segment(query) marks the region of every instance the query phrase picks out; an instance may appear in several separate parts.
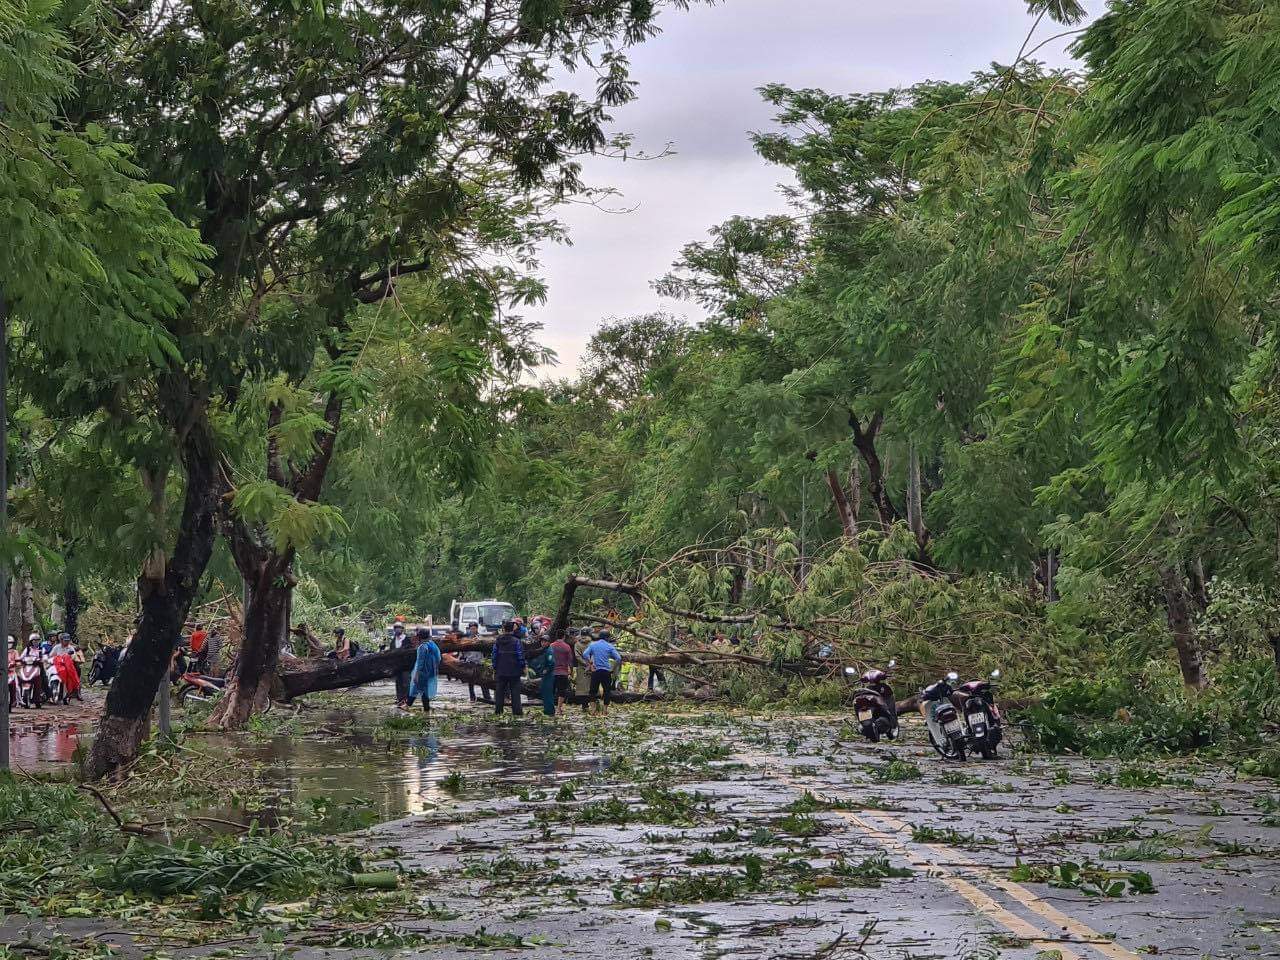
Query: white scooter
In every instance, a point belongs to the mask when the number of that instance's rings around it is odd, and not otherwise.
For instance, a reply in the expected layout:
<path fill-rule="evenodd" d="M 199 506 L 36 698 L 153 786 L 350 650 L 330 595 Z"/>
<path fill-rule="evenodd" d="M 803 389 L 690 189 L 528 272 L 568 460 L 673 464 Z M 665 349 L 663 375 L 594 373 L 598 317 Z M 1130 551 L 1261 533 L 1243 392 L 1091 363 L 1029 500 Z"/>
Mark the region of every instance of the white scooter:
<path fill-rule="evenodd" d="M 18 701 L 25 709 L 39 708 L 40 704 L 37 697 L 36 688 L 39 681 L 41 668 L 40 660 L 38 656 L 24 654 L 20 659 L 17 668 L 16 675 L 18 690 Z"/>
<path fill-rule="evenodd" d="M 55 705 L 65 705 L 69 700 L 65 688 L 51 657 L 46 656 L 41 659 L 45 675 L 46 687 L 48 694 L 48 701 Z"/>

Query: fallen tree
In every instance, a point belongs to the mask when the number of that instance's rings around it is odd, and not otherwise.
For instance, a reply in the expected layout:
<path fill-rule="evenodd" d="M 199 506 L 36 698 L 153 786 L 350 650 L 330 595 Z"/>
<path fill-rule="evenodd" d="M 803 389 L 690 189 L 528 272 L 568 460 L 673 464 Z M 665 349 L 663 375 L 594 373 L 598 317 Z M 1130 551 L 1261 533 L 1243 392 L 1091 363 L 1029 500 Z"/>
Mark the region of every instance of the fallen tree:
<path fill-rule="evenodd" d="M 311 693 L 357 686 L 392 678 L 399 672 L 412 669 L 416 655 L 416 647 L 407 646 L 342 660 L 323 658 L 290 658 L 282 661 L 276 675 L 273 687 L 273 699 L 288 700 Z M 483 648 L 485 641 L 465 641 L 461 643 L 442 645 L 443 656 L 439 669 L 441 677 L 489 688 L 494 687 L 494 676 L 488 664 L 464 662 L 455 654 Z M 616 691 L 612 698 L 619 703 L 639 702 L 665 699 L 663 694 Z M 540 680 L 527 678 L 522 684 L 522 691 L 528 699 L 540 698 Z M 648 665 L 651 660 L 659 661 L 660 666 L 665 658 L 638 654 L 629 658 L 632 662 Z M 540 646 L 530 646 L 530 657 L 545 649 Z M 575 696 L 571 702 L 580 702 L 581 698 Z"/>

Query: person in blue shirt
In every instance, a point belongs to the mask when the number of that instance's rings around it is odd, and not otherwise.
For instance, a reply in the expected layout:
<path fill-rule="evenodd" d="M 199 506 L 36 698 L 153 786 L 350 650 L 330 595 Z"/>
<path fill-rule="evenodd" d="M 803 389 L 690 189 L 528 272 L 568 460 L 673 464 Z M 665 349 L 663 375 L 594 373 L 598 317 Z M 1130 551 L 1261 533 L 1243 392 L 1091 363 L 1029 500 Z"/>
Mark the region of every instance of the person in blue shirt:
<path fill-rule="evenodd" d="M 602 630 L 597 638 L 583 650 L 582 659 L 591 673 L 589 693 L 590 701 L 593 706 L 602 691 L 602 704 L 597 712 L 603 715 L 607 714 L 613 691 L 613 667 L 615 663 L 620 667 L 623 661 L 622 656 L 612 642 L 608 630 Z"/>
<path fill-rule="evenodd" d="M 430 712 L 431 707 L 430 702 L 437 694 L 438 682 L 438 669 L 442 655 L 438 646 L 431 637 L 428 629 L 420 627 L 417 631 L 417 647 L 415 663 L 411 676 L 408 698 L 406 706 L 411 706 L 416 697 L 421 696 L 424 712 Z"/>

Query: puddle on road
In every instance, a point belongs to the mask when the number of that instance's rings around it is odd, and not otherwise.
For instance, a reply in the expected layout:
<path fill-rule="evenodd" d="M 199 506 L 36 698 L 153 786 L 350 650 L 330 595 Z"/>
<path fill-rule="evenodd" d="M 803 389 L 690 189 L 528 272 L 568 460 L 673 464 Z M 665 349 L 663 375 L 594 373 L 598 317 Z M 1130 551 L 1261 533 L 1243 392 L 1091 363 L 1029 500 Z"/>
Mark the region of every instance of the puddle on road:
<path fill-rule="evenodd" d="M 47 710 L 48 716 L 14 731 L 10 741 L 10 762 L 18 769 L 31 772 L 52 769 L 72 763 L 82 734 L 88 735 L 92 725 L 78 720 L 67 720 L 60 718 L 51 710 Z"/>
<path fill-rule="evenodd" d="M 563 756 L 554 743 L 555 730 L 538 722 L 536 710 L 527 705 L 524 721 L 510 726 L 486 722 L 485 706 L 469 704 L 460 690 L 444 690 L 432 726 L 447 726 L 447 733 L 433 730 L 402 732 L 377 730 L 392 688 L 379 684 L 353 692 L 351 708 L 312 710 L 304 715 L 308 727 L 319 731 L 274 735 L 191 733 L 183 741 L 189 748 L 210 756 L 235 758 L 255 765 L 265 784 L 281 797 L 281 807 L 306 805 L 314 801 L 369 810 L 378 821 L 431 810 L 454 796 L 440 786 L 451 773 L 461 773 L 467 782 L 498 781 L 516 788 L 525 785 L 543 785 L 600 771 L 605 761 L 595 756 Z M 10 743 L 14 766 L 30 772 L 53 772 L 73 764 L 78 744 L 87 749 L 92 736 L 92 720 L 60 718 L 52 711 L 33 725 L 16 729 Z M 243 823 L 249 814 L 229 808 L 205 811 Z M 270 809 L 252 813 L 252 819 L 269 825 L 278 811 Z"/>

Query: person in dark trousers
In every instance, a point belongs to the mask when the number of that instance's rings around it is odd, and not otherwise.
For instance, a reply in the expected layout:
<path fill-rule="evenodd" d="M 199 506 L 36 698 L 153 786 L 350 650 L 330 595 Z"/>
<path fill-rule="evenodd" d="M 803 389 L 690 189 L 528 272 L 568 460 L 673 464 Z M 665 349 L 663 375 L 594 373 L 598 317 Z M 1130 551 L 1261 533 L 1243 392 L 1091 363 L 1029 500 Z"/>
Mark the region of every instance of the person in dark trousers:
<path fill-rule="evenodd" d="M 493 644 L 491 655 L 496 680 L 495 701 L 495 714 L 502 715 L 504 704 L 509 696 L 513 716 L 522 716 L 521 680 L 525 667 L 525 657 L 523 644 L 515 632 L 516 626 L 514 621 L 508 620 L 503 623 L 501 632 Z"/>
<path fill-rule="evenodd" d="M 480 650 L 471 650 L 463 653 L 460 658 L 463 663 L 472 664 L 478 664 L 483 662 L 484 656 Z M 465 636 L 459 638 L 468 641 L 475 641 L 479 639 L 479 624 L 473 621 L 467 624 Z M 480 689 L 481 697 L 484 703 L 492 703 L 489 687 L 481 685 Z M 468 683 L 468 690 L 471 702 L 477 702 L 476 684 Z"/>
<path fill-rule="evenodd" d="M 603 701 L 598 713 L 605 715 L 611 702 L 614 684 L 612 671 L 615 664 L 620 667 L 624 659 L 612 643 L 608 630 L 602 630 L 596 639 L 586 647 L 582 654 L 582 659 L 591 673 L 589 696 L 593 707 L 602 691 Z"/>
<path fill-rule="evenodd" d="M 558 715 L 563 715 L 565 705 L 572 694 L 572 675 L 575 658 L 574 648 L 563 635 L 550 644 L 549 651 L 552 657 L 554 684 L 554 712 Z"/>
<path fill-rule="evenodd" d="M 402 670 L 397 671 L 394 676 L 396 697 L 396 705 L 401 708 L 408 705 L 410 678 L 412 665 Z M 390 643 L 391 649 L 399 649 L 409 644 L 409 639 L 406 633 L 403 617 L 398 617 L 392 629 Z"/>

